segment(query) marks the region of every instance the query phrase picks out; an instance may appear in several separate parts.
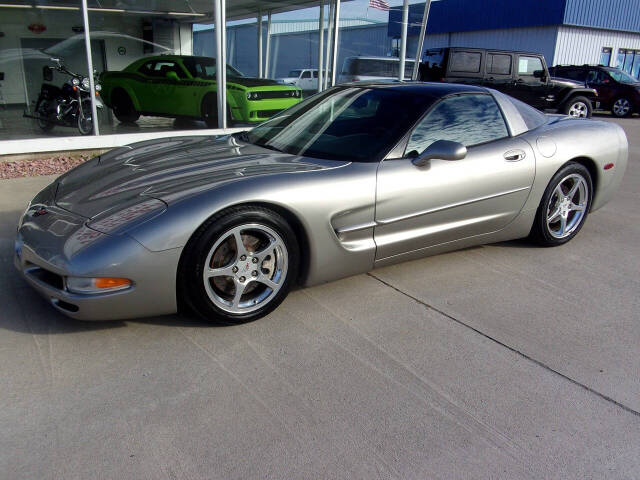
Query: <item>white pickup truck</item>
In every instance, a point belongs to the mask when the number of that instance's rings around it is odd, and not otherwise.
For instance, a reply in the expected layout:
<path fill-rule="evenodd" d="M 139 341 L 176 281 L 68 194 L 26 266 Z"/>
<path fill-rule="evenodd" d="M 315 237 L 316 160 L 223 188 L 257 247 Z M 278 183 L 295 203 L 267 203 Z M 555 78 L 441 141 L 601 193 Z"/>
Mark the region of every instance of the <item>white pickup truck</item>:
<path fill-rule="evenodd" d="M 287 77 L 280 78 L 276 79 L 279 83 L 296 86 L 304 90 L 312 90 L 317 89 L 318 75 L 318 69 L 296 69 L 290 71 Z"/>

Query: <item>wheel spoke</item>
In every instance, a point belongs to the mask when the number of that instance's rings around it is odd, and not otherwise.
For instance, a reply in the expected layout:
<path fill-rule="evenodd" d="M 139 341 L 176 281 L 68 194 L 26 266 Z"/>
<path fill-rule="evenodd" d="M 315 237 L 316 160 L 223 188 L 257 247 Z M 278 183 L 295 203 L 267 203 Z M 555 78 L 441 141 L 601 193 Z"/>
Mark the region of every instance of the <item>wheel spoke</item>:
<path fill-rule="evenodd" d="M 579 204 L 571 203 L 570 208 L 571 211 L 584 211 L 585 207 L 583 204 Z"/>
<path fill-rule="evenodd" d="M 560 218 L 561 225 L 560 226 L 560 235 L 564 235 L 565 231 L 566 233 L 567 223 L 567 217 L 561 215 Z"/>
<path fill-rule="evenodd" d="M 236 251 L 237 257 L 239 257 L 243 255 L 248 255 L 248 252 L 246 248 L 242 239 L 241 231 L 240 229 L 236 229 L 233 233 L 234 238 L 236 245 Z"/>
<path fill-rule="evenodd" d="M 576 178 L 574 181 L 574 184 L 567 195 L 567 196 L 569 199 L 573 199 L 574 196 L 581 184 L 581 180 Z"/>
<path fill-rule="evenodd" d="M 560 208 L 558 208 L 547 218 L 547 222 L 549 223 L 552 223 L 560 214 Z"/>
<path fill-rule="evenodd" d="M 229 266 L 217 268 L 205 268 L 205 275 L 207 278 L 218 277 L 230 277 L 234 276 L 234 272 L 232 271 L 233 265 L 229 265 Z"/>
<path fill-rule="evenodd" d="M 246 284 L 240 283 L 239 281 L 235 281 L 235 294 L 232 303 L 234 308 L 238 308 L 240 303 L 240 300 L 243 294 L 246 287 Z"/>
<path fill-rule="evenodd" d="M 562 184 L 558 184 L 558 185 L 555 190 L 556 195 L 558 196 L 557 201 L 558 204 L 565 195 L 562 189 Z"/>
<path fill-rule="evenodd" d="M 278 283 L 270 279 L 267 275 L 261 274 L 254 280 L 265 285 L 272 290 L 274 290 L 278 287 Z"/>
<path fill-rule="evenodd" d="M 272 238 L 271 240 L 270 238 L 268 245 L 267 245 L 263 248 L 254 252 L 254 256 L 258 256 L 260 258 L 266 254 L 272 251 L 276 248 L 281 245 L 280 241 L 274 238 Z"/>

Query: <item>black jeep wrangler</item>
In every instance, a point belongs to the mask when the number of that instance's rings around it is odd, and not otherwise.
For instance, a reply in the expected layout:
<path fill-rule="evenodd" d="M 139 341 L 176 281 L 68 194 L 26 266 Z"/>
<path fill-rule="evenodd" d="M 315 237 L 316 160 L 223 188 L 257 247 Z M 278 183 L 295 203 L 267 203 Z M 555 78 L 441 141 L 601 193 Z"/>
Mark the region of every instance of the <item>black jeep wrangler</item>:
<path fill-rule="evenodd" d="M 419 69 L 419 79 L 423 81 L 431 81 L 474 84 L 496 89 L 539 109 L 563 113 L 575 117 L 590 117 L 597 98 L 597 91 L 582 83 L 566 79 L 552 78 L 549 74 L 543 54 L 473 48 L 448 47 L 437 49 L 427 49 L 423 55 Z"/>

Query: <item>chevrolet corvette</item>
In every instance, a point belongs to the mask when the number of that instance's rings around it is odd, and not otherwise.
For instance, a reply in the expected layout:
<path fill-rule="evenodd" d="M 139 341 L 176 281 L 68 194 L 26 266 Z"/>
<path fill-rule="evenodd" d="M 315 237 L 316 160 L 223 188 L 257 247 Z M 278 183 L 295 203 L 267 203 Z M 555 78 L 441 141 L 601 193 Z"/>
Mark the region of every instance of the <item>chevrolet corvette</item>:
<path fill-rule="evenodd" d="M 118 148 L 91 160 L 61 176 L 33 198 L 19 223 L 15 246 L 15 264 L 28 282 L 58 310 L 74 318 L 90 320 L 121 319 L 174 313 L 183 307 L 209 319 L 239 324 L 264 316 L 280 304 L 294 285 L 308 286 L 365 272 L 377 267 L 479 244 L 530 237 L 543 246 L 564 245 L 579 233 L 589 215 L 607 203 L 618 188 L 628 162 L 628 144 L 623 129 L 614 123 L 544 114 L 495 90 L 465 85 L 416 83 L 358 83 L 338 86 L 308 98 L 251 130 L 224 136 L 191 136 L 156 139 Z"/>

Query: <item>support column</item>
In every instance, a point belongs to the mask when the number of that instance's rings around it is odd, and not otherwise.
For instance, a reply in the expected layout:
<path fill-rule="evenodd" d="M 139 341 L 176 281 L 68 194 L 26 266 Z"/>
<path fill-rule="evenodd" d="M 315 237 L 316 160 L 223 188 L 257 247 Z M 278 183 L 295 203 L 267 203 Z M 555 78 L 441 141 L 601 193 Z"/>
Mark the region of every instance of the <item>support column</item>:
<path fill-rule="evenodd" d="M 333 25 L 334 25 L 333 33 L 332 52 L 332 59 L 331 86 L 335 86 L 336 76 L 337 62 L 338 58 L 339 36 L 340 3 L 341 4 L 340 0 L 335 0 L 334 17 Z M 407 2 L 409 0 L 404 0 Z"/>
<path fill-rule="evenodd" d="M 263 79 L 263 53 L 262 18 L 262 12 L 260 11 L 257 17 L 257 37 L 258 59 L 258 77 Z"/>
<path fill-rule="evenodd" d="M 271 29 L 272 13 L 273 12 L 269 11 L 267 21 L 267 27 L 266 48 L 265 61 L 264 76 L 268 79 L 270 75 L 269 73 L 270 61 Z"/>
<path fill-rule="evenodd" d="M 87 62 L 89 83 L 92 115 L 93 131 L 93 135 L 99 135 L 99 130 L 96 99 L 95 96 L 95 85 L 90 38 L 90 29 L 88 17 L 87 0 L 82 0 L 82 10 L 84 29 L 84 34 Z"/>
<path fill-rule="evenodd" d="M 404 78 L 404 74 L 406 54 L 407 31 L 408 25 L 408 20 L 409 0 L 404 0 L 403 5 L 403 9 L 401 31 L 401 42 L 399 56 L 399 67 L 398 78 L 401 82 Z"/>
<path fill-rule="evenodd" d="M 329 0 L 329 13 L 327 35 L 326 55 L 325 56 L 327 65 L 326 66 L 323 89 L 328 88 L 329 82 L 329 73 L 331 69 L 331 49 L 333 33 L 333 25 L 335 4 L 335 0 Z"/>
<path fill-rule="evenodd" d="M 216 43 L 216 74 L 218 118 L 218 128 L 224 129 L 227 127 L 226 108 L 226 35 L 225 31 L 226 27 L 225 0 L 214 0 L 214 12 Z"/>
<path fill-rule="evenodd" d="M 318 29 L 319 33 L 318 50 L 318 82 L 317 91 L 320 92 L 322 91 L 323 82 L 323 78 L 324 46 L 324 0 L 320 0 L 319 25 Z"/>
<path fill-rule="evenodd" d="M 415 61 L 412 72 L 411 80 L 417 80 L 419 66 L 421 59 L 424 46 L 424 42 L 431 4 L 431 0 L 426 0 L 426 2 L 422 21 L 420 34 L 417 46 Z"/>

